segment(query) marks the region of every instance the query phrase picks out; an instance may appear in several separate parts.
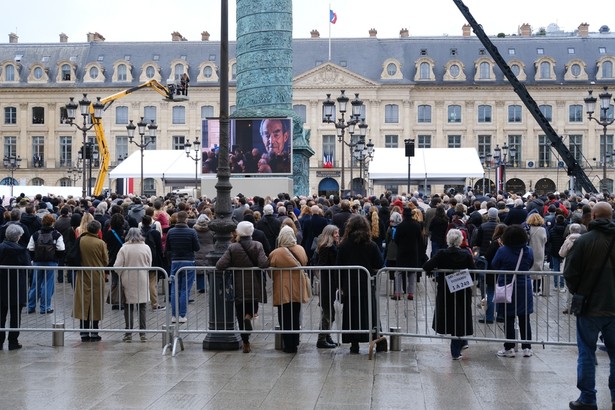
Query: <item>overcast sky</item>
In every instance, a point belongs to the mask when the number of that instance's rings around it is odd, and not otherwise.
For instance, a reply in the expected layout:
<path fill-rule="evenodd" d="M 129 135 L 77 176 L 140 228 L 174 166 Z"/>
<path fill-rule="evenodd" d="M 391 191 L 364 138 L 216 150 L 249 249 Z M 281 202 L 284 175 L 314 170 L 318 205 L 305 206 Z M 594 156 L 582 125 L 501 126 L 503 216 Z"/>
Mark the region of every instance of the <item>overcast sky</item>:
<path fill-rule="evenodd" d="M 0 15 L 0 43 L 8 43 L 8 34 L 15 31 L 21 43 L 58 43 L 60 33 L 68 34 L 69 42 L 85 42 L 87 32 L 99 32 L 109 41 L 170 41 L 172 31 L 178 31 L 189 40 L 200 40 L 202 31 L 209 31 L 212 40 L 220 40 L 220 0 L 185 0 L 181 2 L 156 0 L 106 0 L 102 1 L 62 0 L 56 2 L 47 0 L 27 0 L 14 7 L 4 7 Z M 379 38 L 398 38 L 400 28 L 407 28 L 411 36 L 460 35 L 465 20 L 452 0 L 330 0 L 293 0 L 293 30 L 295 38 L 308 38 L 312 29 L 318 29 L 322 37 L 328 37 L 329 23 L 329 3 L 337 16 L 337 23 L 331 26 L 333 38 L 348 37 L 367 37 L 370 28 L 377 28 Z M 607 25 L 615 32 L 615 0 L 518 0 L 514 1 L 494 0 L 464 0 L 473 15 L 490 36 L 502 32 L 512 35 L 522 23 L 529 23 L 535 31 L 554 22 L 564 31 L 574 31 L 582 21 L 590 24 L 590 31 L 595 32 L 603 25 Z M 229 0 L 229 35 L 232 41 L 235 37 L 235 0 Z"/>

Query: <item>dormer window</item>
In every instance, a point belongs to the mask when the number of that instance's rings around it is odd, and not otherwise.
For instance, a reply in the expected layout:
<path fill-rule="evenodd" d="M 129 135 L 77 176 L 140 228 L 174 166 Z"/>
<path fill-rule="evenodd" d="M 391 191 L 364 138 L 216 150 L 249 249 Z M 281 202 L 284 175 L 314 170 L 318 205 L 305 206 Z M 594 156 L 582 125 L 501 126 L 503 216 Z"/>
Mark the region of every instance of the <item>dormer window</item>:
<path fill-rule="evenodd" d="M 63 64 L 61 67 L 61 77 L 62 81 L 71 81 L 71 70 L 72 72 L 70 65 L 66 64 Z"/>
<path fill-rule="evenodd" d="M 44 71 L 43 70 L 40 66 L 38 66 L 34 68 L 33 72 L 33 76 L 36 80 L 40 80 L 43 76 Z"/>

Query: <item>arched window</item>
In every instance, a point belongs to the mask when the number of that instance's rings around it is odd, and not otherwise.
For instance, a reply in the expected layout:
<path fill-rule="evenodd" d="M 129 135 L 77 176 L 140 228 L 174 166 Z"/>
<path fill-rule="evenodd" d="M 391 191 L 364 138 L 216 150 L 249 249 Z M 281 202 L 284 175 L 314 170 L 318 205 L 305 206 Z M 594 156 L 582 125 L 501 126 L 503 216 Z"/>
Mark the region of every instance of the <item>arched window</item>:
<path fill-rule="evenodd" d="M 119 64 L 117 68 L 117 80 L 120 81 L 126 81 L 127 79 L 127 68 L 125 64 Z"/>
<path fill-rule="evenodd" d="M 99 70 L 98 67 L 94 66 L 92 66 L 91 68 L 90 66 L 89 74 L 91 79 L 95 79 L 97 78 L 99 74 Z"/>
<path fill-rule="evenodd" d="M 34 186 L 43 186 L 45 183 L 43 179 L 41 178 L 36 177 L 31 180 L 31 185 Z"/>
<path fill-rule="evenodd" d="M 540 78 L 543 79 L 551 79 L 551 63 L 546 61 L 544 61 L 540 63 Z"/>
<path fill-rule="evenodd" d="M 69 64 L 63 64 L 61 67 L 61 75 L 62 81 L 71 81 L 71 69 Z"/>
<path fill-rule="evenodd" d="M 613 78 L 613 63 L 610 61 L 604 61 L 602 64 L 602 78 Z"/>
<path fill-rule="evenodd" d="M 420 65 L 420 79 L 423 80 L 429 80 L 430 78 L 431 67 L 429 63 L 423 61 Z"/>
<path fill-rule="evenodd" d="M 491 78 L 490 73 L 491 75 L 491 65 L 487 62 L 481 62 L 479 66 L 479 79 L 486 80 L 484 79 L 489 79 Z"/>
<path fill-rule="evenodd" d="M 393 63 L 389 63 L 387 66 L 387 74 L 390 76 L 394 76 L 397 72 L 397 65 Z"/>
<path fill-rule="evenodd" d="M 43 69 L 40 67 L 35 67 L 33 73 L 33 75 L 36 80 L 40 80 L 43 76 Z"/>
<path fill-rule="evenodd" d="M 184 72 L 184 65 L 179 63 L 175 65 L 174 70 L 174 76 L 175 80 L 179 81 Z"/>
<path fill-rule="evenodd" d="M 15 81 L 15 67 L 11 64 L 5 66 L 5 80 L 8 81 Z"/>

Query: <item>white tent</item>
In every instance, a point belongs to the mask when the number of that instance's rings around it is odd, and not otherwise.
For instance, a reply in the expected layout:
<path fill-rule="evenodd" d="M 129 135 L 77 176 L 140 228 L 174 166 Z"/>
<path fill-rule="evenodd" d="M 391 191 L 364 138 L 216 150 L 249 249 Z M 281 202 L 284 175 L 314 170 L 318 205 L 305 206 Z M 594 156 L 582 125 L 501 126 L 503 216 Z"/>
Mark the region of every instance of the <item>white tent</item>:
<path fill-rule="evenodd" d="M 183 150 L 144 150 L 143 167 L 143 174 L 144 178 L 157 178 L 177 181 L 181 180 L 194 181 L 196 172 L 199 179 L 201 176 L 201 160 L 196 165 L 194 160 L 188 158 Z M 141 151 L 136 151 L 123 161 L 115 168 L 110 172 L 110 178 L 114 179 L 123 178 L 140 178 L 141 174 Z"/>
<path fill-rule="evenodd" d="M 477 152 L 476 148 L 428 148 L 415 150 L 415 156 L 411 157 L 410 174 L 411 184 L 450 184 L 465 185 L 467 178 L 483 178 L 484 170 Z M 369 179 L 378 184 L 405 184 L 408 180 L 408 159 L 405 155 L 405 148 L 377 148 L 374 152 L 374 157 L 369 166 Z"/>

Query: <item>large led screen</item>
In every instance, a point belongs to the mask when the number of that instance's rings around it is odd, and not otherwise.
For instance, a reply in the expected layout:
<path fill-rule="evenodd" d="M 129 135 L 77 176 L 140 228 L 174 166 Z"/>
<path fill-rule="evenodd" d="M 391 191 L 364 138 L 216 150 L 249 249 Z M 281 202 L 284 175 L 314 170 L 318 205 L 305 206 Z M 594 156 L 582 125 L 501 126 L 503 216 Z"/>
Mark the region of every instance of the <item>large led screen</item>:
<path fill-rule="evenodd" d="M 292 120 L 288 118 L 271 118 L 231 119 L 229 137 L 229 163 L 231 174 L 240 174 L 249 175 L 266 174 L 287 175 L 292 173 Z M 218 119 L 205 119 L 202 125 L 202 145 L 203 153 L 202 174 L 215 174 L 217 171 L 220 141 L 220 127 Z"/>

